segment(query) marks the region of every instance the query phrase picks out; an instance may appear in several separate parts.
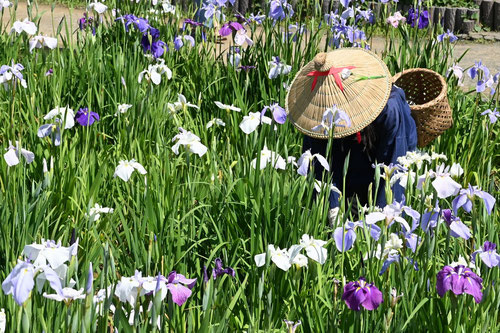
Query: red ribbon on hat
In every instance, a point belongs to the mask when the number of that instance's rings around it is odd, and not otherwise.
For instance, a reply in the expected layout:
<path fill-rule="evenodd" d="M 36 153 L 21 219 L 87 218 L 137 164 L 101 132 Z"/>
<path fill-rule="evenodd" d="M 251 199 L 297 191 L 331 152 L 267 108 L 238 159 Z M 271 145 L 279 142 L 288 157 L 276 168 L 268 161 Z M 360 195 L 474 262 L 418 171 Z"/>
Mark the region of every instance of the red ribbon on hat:
<path fill-rule="evenodd" d="M 317 83 L 317 80 L 319 76 L 324 76 L 333 75 L 336 83 L 342 92 L 343 90 L 342 81 L 339 75 L 340 72 L 345 69 L 349 69 L 350 70 L 356 68 L 355 66 L 347 66 L 345 67 L 333 67 L 329 69 L 331 70 L 325 71 L 312 71 L 307 74 L 307 76 L 313 76 L 314 78 L 312 85 L 311 91 L 313 91 Z"/>

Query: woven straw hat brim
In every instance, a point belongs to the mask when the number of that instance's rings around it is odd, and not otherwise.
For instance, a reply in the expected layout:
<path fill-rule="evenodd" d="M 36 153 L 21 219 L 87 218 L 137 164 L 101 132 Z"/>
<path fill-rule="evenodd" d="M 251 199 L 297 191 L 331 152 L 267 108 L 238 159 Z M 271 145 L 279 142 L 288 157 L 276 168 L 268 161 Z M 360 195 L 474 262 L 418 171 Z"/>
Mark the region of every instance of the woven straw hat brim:
<path fill-rule="evenodd" d="M 349 116 L 351 121 L 351 127 L 342 127 L 336 126 L 333 134 L 329 134 L 334 138 L 342 138 L 353 134 L 361 130 L 374 121 L 384 108 L 388 101 L 392 85 L 392 77 L 386 65 L 380 58 L 370 51 L 359 48 L 344 48 L 325 53 L 320 53 L 300 70 L 292 82 L 291 86 L 286 99 L 286 110 L 290 120 L 299 131 L 311 137 L 323 139 L 328 139 L 328 133 L 312 131 L 313 127 L 320 125 L 325 111 L 335 105 Z M 344 89 L 343 92 L 336 83 L 334 75 L 318 76 L 315 88 L 311 90 L 315 78 L 306 74 L 315 71 L 328 71 L 331 67 L 340 68 L 350 66 L 355 66 L 351 69 L 352 75 L 345 80 L 341 80 Z M 361 80 L 357 80 L 363 77 L 381 77 Z"/>

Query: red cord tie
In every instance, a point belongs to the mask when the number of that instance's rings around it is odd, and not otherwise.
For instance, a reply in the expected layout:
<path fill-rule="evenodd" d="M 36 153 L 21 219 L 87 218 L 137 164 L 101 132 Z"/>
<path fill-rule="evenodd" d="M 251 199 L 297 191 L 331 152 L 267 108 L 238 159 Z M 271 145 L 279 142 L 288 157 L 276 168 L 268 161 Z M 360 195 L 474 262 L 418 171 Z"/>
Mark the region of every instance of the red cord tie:
<path fill-rule="evenodd" d="M 361 144 L 361 134 L 362 133 L 358 132 L 356 134 L 358 144 Z"/>
<path fill-rule="evenodd" d="M 342 83 L 342 81 L 339 75 L 344 69 L 348 69 L 350 70 L 356 68 L 355 66 L 347 66 L 345 67 L 333 67 L 329 69 L 331 70 L 325 71 L 312 71 L 307 74 L 307 76 L 313 76 L 314 78 L 312 85 L 311 91 L 313 91 L 317 83 L 317 80 L 319 76 L 324 76 L 333 75 L 335 80 L 335 82 L 342 92 L 344 89 Z"/>

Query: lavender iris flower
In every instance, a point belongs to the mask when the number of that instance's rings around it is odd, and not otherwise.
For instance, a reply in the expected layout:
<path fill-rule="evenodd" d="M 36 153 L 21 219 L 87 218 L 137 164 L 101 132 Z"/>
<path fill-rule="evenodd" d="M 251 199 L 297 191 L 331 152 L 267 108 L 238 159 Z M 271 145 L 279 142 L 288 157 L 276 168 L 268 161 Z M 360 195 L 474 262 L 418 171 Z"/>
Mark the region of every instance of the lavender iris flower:
<path fill-rule="evenodd" d="M 237 22 L 227 22 L 229 23 L 225 23 L 219 31 L 219 33 L 221 36 L 225 36 L 232 35 L 230 34 L 234 31 L 235 32 L 245 28 L 239 23 Z"/>
<path fill-rule="evenodd" d="M 144 33 L 148 31 L 151 27 L 147 19 L 143 18 L 140 18 L 132 14 L 127 14 L 117 18 L 115 21 L 120 21 L 124 22 L 126 31 L 128 32 L 129 30 L 131 25 L 132 25 L 142 33 Z"/>
<path fill-rule="evenodd" d="M 222 259 L 218 258 L 216 258 L 215 261 L 215 268 L 213 268 L 212 273 L 213 279 L 216 280 L 218 276 L 219 277 L 222 276 L 225 274 L 229 275 L 232 277 L 236 276 L 235 275 L 235 271 L 234 269 L 230 267 L 224 268 L 223 267 Z"/>
<path fill-rule="evenodd" d="M 8 90 L 8 86 L 9 80 L 14 86 L 18 83 L 20 83 L 22 87 L 27 88 L 27 83 L 24 79 L 21 71 L 24 70 L 24 65 L 17 63 L 16 65 L 12 60 L 12 66 L 4 65 L 0 66 L 0 83 L 3 83 L 5 89 Z"/>
<path fill-rule="evenodd" d="M 259 13 L 255 15 L 256 14 L 251 13 L 248 18 L 249 22 L 254 22 L 259 25 L 261 25 L 266 17 L 265 15 L 261 15 L 260 12 Z"/>
<path fill-rule="evenodd" d="M 278 104 L 279 103 L 274 103 L 273 105 L 267 106 L 264 107 L 261 112 L 261 117 L 265 116 L 265 113 L 269 110 L 272 112 L 274 120 L 279 124 L 283 124 L 286 122 L 287 116 L 285 109 Z"/>
<path fill-rule="evenodd" d="M 435 208 L 423 214 L 420 221 L 420 225 L 423 231 L 427 233 L 428 232 L 434 229 L 437 225 L 439 216 L 440 216 L 440 209 L 438 205 L 438 201 L 436 201 L 436 203 Z"/>
<path fill-rule="evenodd" d="M 296 330 L 299 325 L 301 325 L 301 321 L 299 319 L 296 323 L 292 321 L 290 321 L 285 319 L 284 321 L 287 326 L 287 329 L 288 333 L 295 333 Z"/>
<path fill-rule="evenodd" d="M 500 265 L 500 256 L 496 251 L 496 244 L 488 241 L 485 241 L 482 247 L 478 250 L 472 253 L 472 263 L 476 264 L 476 256 L 478 253 L 481 260 L 482 260 L 484 264 L 490 268 L 492 268 Z"/>
<path fill-rule="evenodd" d="M 52 68 L 48 70 L 45 74 L 45 76 L 49 76 L 53 75 L 53 69 Z"/>
<path fill-rule="evenodd" d="M 54 145 L 59 146 L 61 142 L 61 133 L 60 122 L 62 122 L 58 119 L 55 119 L 55 122 L 50 124 L 45 124 L 40 126 L 37 132 L 37 136 L 40 138 L 50 136 Z"/>
<path fill-rule="evenodd" d="M 168 276 L 168 282 L 166 286 L 171 293 L 173 302 L 180 306 L 182 306 L 192 294 L 191 290 L 194 286 L 197 279 L 187 279 L 184 275 L 175 273 L 177 271 L 172 271 Z"/>
<path fill-rule="evenodd" d="M 87 107 L 83 108 L 80 108 L 77 112 L 75 118 L 76 121 L 82 126 L 91 126 L 95 121 L 99 121 L 100 119 L 99 115 L 95 112 L 91 111 L 89 111 Z"/>
<path fill-rule="evenodd" d="M 437 36 L 437 41 L 439 42 L 443 42 L 444 39 L 448 39 L 450 43 L 453 43 L 458 40 L 458 37 L 453 34 L 453 32 L 452 32 L 448 29 L 446 33 L 441 34 Z"/>
<path fill-rule="evenodd" d="M 294 12 L 292 6 L 288 4 L 287 0 L 271 0 L 270 3 L 270 10 L 268 16 L 272 19 L 276 21 L 277 20 L 283 20 L 287 17 L 291 18 L 292 16 L 293 18 Z"/>
<path fill-rule="evenodd" d="M 344 300 L 349 309 L 357 311 L 361 310 L 360 306 L 362 306 L 368 310 L 375 310 L 383 301 L 383 297 L 380 291 L 373 283 L 369 284 L 366 281 L 362 276 L 358 281 L 350 282 L 344 286 L 344 292 L 342 296 L 342 300 Z"/>
<path fill-rule="evenodd" d="M 336 246 L 338 251 L 343 252 L 350 250 L 355 242 L 356 238 L 355 228 L 359 226 L 362 227 L 364 223 L 360 222 L 355 222 L 347 221 L 344 227 L 337 227 L 334 232 L 334 237 Z"/>
<path fill-rule="evenodd" d="M 454 267 L 446 266 L 437 274 L 436 290 L 439 296 L 443 298 L 447 291 L 451 290 L 456 296 L 465 293 L 473 296 L 476 303 L 480 303 L 482 299 L 482 279 L 478 276 L 469 268 L 462 265 L 458 265 Z"/>
<path fill-rule="evenodd" d="M 471 236 L 470 230 L 469 229 L 459 218 L 452 215 L 452 211 L 449 209 L 444 209 L 442 212 L 443 218 L 449 227 L 450 229 L 450 235 L 453 237 L 458 238 L 462 238 L 466 240 L 468 240 Z"/>
<path fill-rule="evenodd" d="M 387 258 L 384 262 L 380 272 L 379 271 L 379 275 L 383 275 L 392 263 L 399 262 L 400 256 L 398 253 L 391 253 L 393 254 L 389 254 Z"/>
<path fill-rule="evenodd" d="M 472 201 L 475 195 L 480 198 L 484 201 L 488 214 L 491 214 L 494 205 L 496 200 L 493 196 L 486 192 L 481 190 L 476 186 L 471 186 L 470 183 L 468 189 L 464 189 L 460 190 L 460 194 L 453 200 L 452 205 L 454 213 L 457 214 L 458 208 L 463 207 L 465 211 L 470 212 L 472 208 Z"/>
<path fill-rule="evenodd" d="M 427 10 L 419 11 L 419 9 L 415 8 L 410 8 L 408 12 L 407 23 L 410 24 L 413 29 L 417 23 L 418 25 L 418 29 L 422 29 L 426 28 L 429 24 L 429 14 Z"/>
<path fill-rule="evenodd" d="M 92 262 L 89 263 L 89 268 L 88 273 L 86 286 L 85 291 L 86 293 L 90 293 L 92 291 L 93 281 L 93 271 Z"/>
<path fill-rule="evenodd" d="M 96 33 L 96 28 L 97 22 L 94 21 L 93 17 L 89 17 L 86 12 L 82 18 L 79 19 L 79 26 L 80 30 L 85 30 L 89 27 L 92 28 L 93 35 L 97 34 Z"/>
<path fill-rule="evenodd" d="M 482 61 L 475 62 L 475 65 L 473 66 L 468 70 L 467 69 L 467 73 L 471 79 L 475 79 L 475 77 L 482 73 L 482 78 L 485 78 L 489 76 L 490 72 L 488 68 L 484 65 L 483 66 Z"/>
<path fill-rule="evenodd" d="M 185 28 L 188 24 L 189 25 L 195 28 L 203 25 L 202 23 L 189 19 L 185 19 L 183 23 L 183 29 L 181 30 L 185 30 Z"/>
<path fill-rule="evenodd" d="M 486 110 L 480 114 L 483 115 L 488 115 L 489 119 L 491 124 L 497 123 L 496 122 L 500 116 L 500 112 L 498 112 L 496 108 L 492 111 L 491 109 Z"/>
<path fill-rule="evenodd" d="M 244 70 L 245 72 L 249 72 L 250 69 L 255 69 L 256 67 L 257 66 L 247 65 L 241 65 L 243 66 L 239 66 L 238 69 Z"/>

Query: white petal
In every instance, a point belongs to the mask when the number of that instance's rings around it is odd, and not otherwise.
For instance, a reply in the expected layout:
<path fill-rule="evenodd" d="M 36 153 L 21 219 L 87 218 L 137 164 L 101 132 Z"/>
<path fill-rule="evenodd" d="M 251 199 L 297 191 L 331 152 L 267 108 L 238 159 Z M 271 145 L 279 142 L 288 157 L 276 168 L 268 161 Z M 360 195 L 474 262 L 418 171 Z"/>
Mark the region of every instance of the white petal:
<path fill-rule="evenodd" d="M 16 165 L 20 162 L 15 149 L 10 149 L 4 154 L 4 158 L 9 167 Z"/>
<path fill-rule="evenodd" d="M 128 164 L 119 164 L 116 168 L 115 170 L 114 177 L 118 176 L 119 177 L 123 180 L 127 182 L 130 178 L 134 170 L 133 166 Z"/>
<path fill-rule="evenodd" d="M 257 267 L 262 267 L 266 262 L 266 253 L 261 253 L 263 254 L 259 254 L 254 257 L 255 262 Z"/>
<path fill-rule="evenodd" d="M 260 123 L 259 119 L 257 118 L 252 118 L 248 116 L 245 116 L 243 120 L 240 124 L 239 126 L 242 131 L 246 134 L 249 134 L 256 130 Z"/>

